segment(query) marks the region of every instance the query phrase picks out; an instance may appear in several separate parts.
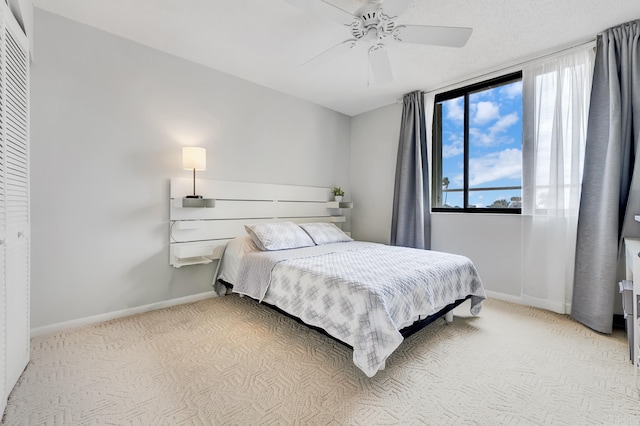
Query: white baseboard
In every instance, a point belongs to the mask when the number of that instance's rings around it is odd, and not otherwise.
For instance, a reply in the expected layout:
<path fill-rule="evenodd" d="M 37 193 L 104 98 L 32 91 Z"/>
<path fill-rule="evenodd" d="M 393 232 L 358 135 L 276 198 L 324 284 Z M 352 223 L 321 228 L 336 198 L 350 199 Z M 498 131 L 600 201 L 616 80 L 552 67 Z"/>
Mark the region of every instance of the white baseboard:
<path fill-rule="evenodd" d="M 544 300 L 528 297 L 516 296 L 498 292 L 490 291 L 485 291 L 488 298 L 505 301 L 522 305 L 543 309 L 562 314 L 569 313 L 571 312 L 571 303 L 567 303 L 563 306 L 551 303 Z M 564 313 L 559 311 L 564 308 Z"/>
<path fill-rule="evenodd" d="M 47 334 L 54 333 L 84 326 L 91 325 L 123 317 L 169 307 L 198 301 L 213 297 L 218 297 L 214 290 L 206 292 L 174 299 L 154 303 L 107 313 L 97 315 L 44 326 L 31 329 L 31 337 L 35 337 Z"/>
<path fill-rule="evenodd" d="M 519 304 L 523 304 L 522 298 L 521 297 L 503 293 L 486 290 L 485 291 L 485 292 L 488 298 L 505 301 L 514 303 Z"/>
<path fill-rule="evenodd" d="M 31 329 L 31 337 L 35 337 L 99 323 L 123 317 L 182 304 L 190 303 L 217 296 L 216 291 L 210 291 L 202 293 L 140 306 L 78 319 L 54 324 Z M 522 297 L 493 291 L 486 291 L 487 297 L 495 299 L 523 305 L 529 305 L 524 302 Z M 571 306 L 567 303 L 566 312 L 571 312 Z M 546 307 L 538 306 L 544 309 Z"/>

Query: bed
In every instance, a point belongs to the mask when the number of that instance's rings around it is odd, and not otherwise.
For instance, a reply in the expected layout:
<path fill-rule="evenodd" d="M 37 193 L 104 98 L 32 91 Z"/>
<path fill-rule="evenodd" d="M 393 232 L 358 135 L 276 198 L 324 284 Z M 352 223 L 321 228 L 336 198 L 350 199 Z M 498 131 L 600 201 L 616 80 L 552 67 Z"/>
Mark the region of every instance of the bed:
<path fill-rule="evenodd" d="M 284 221 L 275 223 L 264 223 L 246 226 L 247 234 L 229 241 L 219 264 L 218 280 L 230 286 L 234 292 L 272 306 L 310 326 L 321 329 L 330 336 L 353 348 L 353 363 L 369 377 L 384 369 L 387 359 L 409 334 L 424 324 L 443 315 L 465 300 L 470 299 L 470 313 L 477 316 L 486 296 L 479 276 L 472 262 L 464 256 L 366 242 L 354 241 L 332 223 L 296 223 Z"/>

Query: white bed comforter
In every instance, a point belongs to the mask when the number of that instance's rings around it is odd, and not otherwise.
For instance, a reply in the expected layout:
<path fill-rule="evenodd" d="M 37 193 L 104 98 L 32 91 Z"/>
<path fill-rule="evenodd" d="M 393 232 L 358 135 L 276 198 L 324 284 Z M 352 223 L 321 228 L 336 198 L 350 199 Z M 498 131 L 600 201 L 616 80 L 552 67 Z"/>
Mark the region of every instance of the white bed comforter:
<path fill-rule="evenodd" d="M 404 339 L 399 330 L 418 320 L 435 313 L 454 301 L 471 295 L 471 312 L 474 316 L 480 312 L 485 293 L 473 263 L 466 257 L 438 252 L 359 242 L 351 242 L 272 252 L 257 252 L 244 255 L 233 291 L 272 304 L 311 325 L 320 327 L 331 335 L 353 347 L 353 361 L 369 378 L 384 367 L 386 359 Z"/>

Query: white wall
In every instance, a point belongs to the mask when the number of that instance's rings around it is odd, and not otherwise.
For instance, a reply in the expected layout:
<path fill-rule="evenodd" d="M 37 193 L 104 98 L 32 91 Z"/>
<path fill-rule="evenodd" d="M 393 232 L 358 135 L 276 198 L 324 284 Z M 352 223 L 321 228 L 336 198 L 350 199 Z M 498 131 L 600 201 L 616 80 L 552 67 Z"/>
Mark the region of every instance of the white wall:
<path fill-rule="evenodd" d="M 351 118 L 351 178 L 354 206 L 352 213 L 352 233 L 355 238 L 366 241 L 371 241 L 388 244 L 390 240 L 390 232 L 396 164 L 402 108 L 402 104 L 392 104 Z"/>
<path fill-rule="evenodd" d="M 207 171 L 198 173 L 203 178 L 317 186 L 341 185 L 349 194 L 350 120 L 344 115 L 203 67 L 37 9 L 35 19 L 37 56 L 31 72 L 32 308 L 31 326 L 35 328 L 209 291 L 215 264 L 174 269 L 168 265 L 168 212 L 169 178 L 190 175 L 181 169 L 181 145 L 207 147 Z"/>
<path fill-rule="evenodd" d="M 351 118 L 351 179 L 354 202 L 352 221 L 353 236 L 357 239 L 386 243 L 390 242 L 390 233 L 395 172 L 402 108 L 402 104 L 394 104 Z M 464 255 L 472 259 L 476 266 L 486 289 L 508 299 L 518 300 L 521 292 L 522 263 L 521 246 L 521 217 L 513 215 L 469 214 L 439 214 L 432 214 L 432 249 Z"/>
<path fill-rule="evenodd" d="M 518 215 L 435 213 L 431 215 L 432 223 L 432 234 L 431 241 L 433 250 L 455 253 L 469 257 L 474 263 L 481 277 L 486 290 L 500 294 L 501 298 L 519 300 L 521 294 L 522 272 L 522 218 Z"/>

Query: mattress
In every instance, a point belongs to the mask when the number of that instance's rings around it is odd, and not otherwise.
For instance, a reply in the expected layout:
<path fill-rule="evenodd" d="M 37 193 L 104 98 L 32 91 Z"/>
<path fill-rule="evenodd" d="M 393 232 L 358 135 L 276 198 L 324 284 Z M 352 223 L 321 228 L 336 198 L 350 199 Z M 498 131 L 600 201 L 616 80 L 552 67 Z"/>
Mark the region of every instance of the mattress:
<path fill-rule="evenodd" d="M 470 311 L 474 316 L 480 312 L 485 295 L 480 278 L 473 263 L 466 257 L 445 253 L 354 241 L 287 250 L 267 251 L 231 248 L 225 251 L 225 257 L 240 257 L 233 260 L 223 258 L 220 277 L 233 285 L 233 291 L 270 304 L 310 325 L 324 329 L 329 335 L 353 347 L 353 363 L 370 377 L 385 367 L 386 360 L 402 341 L 401 329 L 438 312 L 451 303 L 469 297 L 471 301 Z M 228 269 L 224 263 L 235 265 Z"/>

